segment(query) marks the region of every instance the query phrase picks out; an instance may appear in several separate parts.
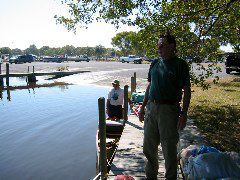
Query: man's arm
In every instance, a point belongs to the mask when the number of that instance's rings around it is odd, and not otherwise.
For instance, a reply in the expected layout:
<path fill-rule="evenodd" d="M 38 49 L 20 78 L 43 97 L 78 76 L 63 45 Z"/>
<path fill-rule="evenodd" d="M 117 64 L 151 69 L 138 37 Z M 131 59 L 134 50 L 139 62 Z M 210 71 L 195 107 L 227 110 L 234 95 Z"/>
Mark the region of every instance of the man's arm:
<path fill-rule="evenodd" d="M 190 86 L 184 86 L 183 89 L 184 90 L 183 95 L 183 104 L 179 119 L 178 124 L 178 129 L 181 130 L 185 128 L 187 119 L 187 114 L 190 102 L 191 96 L 191 90 Z"/>
<path fill-rule="evenodd" d="M 151 83 L 149 82 L 148 86 L 147 86 L 145 94 L 143 103 L 139 113 L 139 121 L 142 122 L 144 121 L 145 107 L 147 104 L 149 97 L 149 90 Z"/>

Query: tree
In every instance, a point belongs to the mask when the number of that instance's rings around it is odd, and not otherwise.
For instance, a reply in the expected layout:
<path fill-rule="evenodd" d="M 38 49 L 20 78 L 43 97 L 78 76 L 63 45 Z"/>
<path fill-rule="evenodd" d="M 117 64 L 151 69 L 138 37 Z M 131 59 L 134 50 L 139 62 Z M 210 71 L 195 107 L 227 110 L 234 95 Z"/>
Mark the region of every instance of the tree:
<path fill-rule="evenodd" d="M 50 47 L 48 46 L 44 46 L 39 49 L 39 54 L 42 55 L 50 55 L 50 51 L 49 53 Z"/>
<path fill-rule="evenodd" d="M 24 53 L 25 51 L 25 54 L 31 54 L 38 55 L 39 54 L 39 50 L 37 49 L 36 45 L 30 45 L 29 48 L 25 49 Z"/>
<path fill-rule="evenodd" d="M 145 50 L 144 52 L 142 41 L 141 38 L 140 33 L 129 31 L 131 32 L 123 32 L 117 33 L 115 37 L 112 38 L 112 45 L 116 47 L 121 51 L 123 55 L 136 54 L 142 56 L 145 54 Z"/>
<path fill-rule="evenodd" d="M 98 58 L 99 58 L 104 55 L 105 51 L 106 53 L 106 48 L 105 47 L 101 45 L 97 45 L 95 48 L 95 52 Z"/>
<path fill-rule="evenodd" d="M 136 38 L 135 38 L 137 35 L 137 33 L 130 31 L 132 32 L 121 32 L 117 34 L 116 35 L 116 36 L 112 38 L 112 45 L 118 48 L 125 56 L 131 54 L 135 54 L 135 50 L 134 52 L 135 46 L 135 42 L 134 42 Z"/>
<path fill-rule="evenodd" d="M 109 48 L 107 51 L 108 56 L 115 57 L 116 55 L 116 50 L 112 48 Z"/>
<path fill-rule="evenodd" d="M 95 48 L 93 47 L 77 47 L 76 50 L 76 55 L 82 55 L 93 56 L 95 52 Z"/>
<path fill-rule="evenodd" d="M 63 53 L 69 55 L 67 56 L 71 56 L 75 55 L 76 50 L 75 52 L 75 47 L 71 45 L 67 45 L 63 47 L 62 46 Z"/>
<path fill-rule="evenodd" d="M 15 55 L 21 55 L 23 53 L 21 49 L 15 48 L 16 49 L 12 49 L 12 54 Z"/>
<path fill-rule="evenodd" d="M 12 53 L 11 49 L 8 47 L 4 47 L 0 48 L 0 54 L 7 54 L 11 55 Z"/>
<path fill-rule="evenodd" d="M 68 30 L 75 30 L 78 25 L 81 27 L 87 27 L 88 24 L 93 22 L 102 20 L 113 24 L 118 28 L 122 23 L 131 26 L 135 26 L 139 27 L 139 35 L 141 42 L 139 43 L 149 56 L 156 53 L 156 45 L 159 35 L 167 31 L 176 36 L 178 47 L 178 54 L 185 58 L 190 58 L 197 62 L 200 62 L 205 59 L 213 60 L 219 58 L 218 50 L 220 45 L 225 45 L 229 43 L 234 47 L 234 50 L 239 51 L 240 23 L 240 18 L 238 18 L 240 6 L 239 0 L 209 0 L 189 1 L 177 0 L 173 1 L 161 0 L 114 0 L 96 1 L 92 0 L 86 1 L 79 1 L 65 0 L 64 3 L 68 6 L 70 16 L 66 17 L 62 16 L 56 16 L 57 22 L 65 25 Z"/>

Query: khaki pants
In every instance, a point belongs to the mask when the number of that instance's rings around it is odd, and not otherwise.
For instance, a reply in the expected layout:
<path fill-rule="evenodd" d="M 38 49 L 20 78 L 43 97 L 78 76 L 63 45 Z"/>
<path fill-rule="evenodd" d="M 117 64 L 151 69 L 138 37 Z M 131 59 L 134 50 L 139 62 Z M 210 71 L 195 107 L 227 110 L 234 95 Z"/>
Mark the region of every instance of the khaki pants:
<path fill-rule="evenodd" d="M 148 102 L 145 118 L 144 125 L 144 136 L 143 151 L 147 159 L 146 165 L 145 169 L 147 178 L 152 179 L 157 179 L 158 169 L 159 168 L 158 161 L 158 147 L 161 142 L 163 154 L 165 161 L 165 166 L 166 170 L 165 179 L 177 179 L 177 143 L 179 138 L 177 128 L 177 122 L 179 114 L 179 109 L 180 111 L 179 105 L 175 105 L 159 104 L 151 102 Z"/>

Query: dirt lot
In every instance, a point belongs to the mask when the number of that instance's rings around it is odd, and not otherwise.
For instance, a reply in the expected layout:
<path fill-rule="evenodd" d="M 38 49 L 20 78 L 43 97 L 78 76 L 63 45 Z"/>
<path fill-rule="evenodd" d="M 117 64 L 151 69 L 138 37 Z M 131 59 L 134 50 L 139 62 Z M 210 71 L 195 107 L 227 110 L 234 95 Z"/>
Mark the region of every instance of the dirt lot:
<path fill-rule="evenodd" d="M 111 82 L 115 79 L 119 79 L 122 86 L 126 84 L 130 85 L 131 77 L 136 71 L 137 77 L 137 89 L 142 90 L 146 89 L 147 81 L 147 76 L 150 64 L 134 64 L 130 63 L 112 62 L 103 62 L 92 61 L 88 62 L 70 62 L 56 63 L 52 62 L 48 63 L 42 62 L 37 62 L 21 64 L 10 64 L 10 73 L 23 73 L 28 71 L 28 66 L 31 72 L 34 65 L 35 72 L 49 72 L 56 71 L 59 69 L 72 71 L 87 70 L 91 72 L 89 73 L 78 74 L 79 81 L 86 83 L 95 84 L 105 86 L 111 86 Z M 222 68 L 222 72 L 213 75 L 219 75 L 217 76 L 222 77 L 229 76 L 225 72 L 224 64 L 220 64 L 221 68 Z M 2 66 L 2 73 L 5 73 L 5 62 Z M 193 71 L 197 74 L 200 73 L 196 70 Z M 68 79 L 66 80 L 72 81 L 70 77 Z M 192 67 L 195 67 L 194 63 Z"/>
<path fill-rule="evenodd" d="M 119 79 L 122 86 L 126 84 L 130 86 L 131 77 L 136 71 L 137 75 L 137 79 L 138 89 L 145 89 L 147 81 L 147 75 L 150 64 L 136 64 L 116 62 L 100 62 L 92 61 L 88 62 L 73 62 L 53 63 L 35 62 L 31 63 L 17 64 L 10 64 L 10 73 L 23 73 L 27 72 L 29 67 L 31 73 L 34 65 L 34 72 L 51 72 L 56 71 L 59 69 L 72 71 L 87 70 L 91 73 L 86 73 L 78 74 L 78 82 L 80 82 L 105 86 L 111 86 L 111 82 L 115 79 Z M 70 77 L 66 78 L 62 78 L 57 81 L 65 80 L 65 81 L 70 81 L 71 84 L 77 82 Z M 5 62 L 2 66 L 2 73 L 5 74 L 6 70 Z"/>

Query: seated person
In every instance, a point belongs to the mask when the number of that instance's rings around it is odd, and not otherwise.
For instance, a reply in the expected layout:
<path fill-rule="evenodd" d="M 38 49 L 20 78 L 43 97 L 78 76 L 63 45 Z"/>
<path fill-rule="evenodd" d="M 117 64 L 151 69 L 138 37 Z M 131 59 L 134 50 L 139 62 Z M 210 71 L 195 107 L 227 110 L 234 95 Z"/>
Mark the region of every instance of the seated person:
<path fill-rule="evenodd" d="M 118 80 L 114 80 L 113 84 L 112 82 L 113 87 L 110 91 L 108 95 L 108 97 L 106 107 L 106 111 L 108 115 L 108 119 L 117 120 L 122 119 L 123 112 L 122 109 L 123 102 L 124 96 L 124 90 L 120 88 L 120 85 Z"/>

